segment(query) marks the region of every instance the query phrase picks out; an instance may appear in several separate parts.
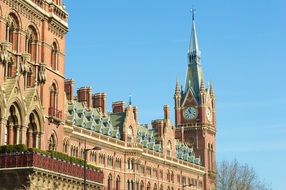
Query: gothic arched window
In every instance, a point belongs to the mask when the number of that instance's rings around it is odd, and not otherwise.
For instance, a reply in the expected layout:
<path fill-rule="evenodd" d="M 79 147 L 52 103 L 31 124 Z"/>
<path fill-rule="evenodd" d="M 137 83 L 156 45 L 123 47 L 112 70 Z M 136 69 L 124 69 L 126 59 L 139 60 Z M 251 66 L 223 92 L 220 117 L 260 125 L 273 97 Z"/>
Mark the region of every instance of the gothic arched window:
<path fill-rule="evenodd" d="M 118 175 L 116 179 L 116 190 L 120 190 L 120 176 Z"/>
<path fill-rule="evenodd" d="M 17 135 L 19 135 L 17 128 L 19 127 L 18 124 L 18 116 L 17 111 L 14 105 L 12 105 L 9 110 L 9 115 L 5 132 L 6 144 L 16 144 L 17 142 Z"/>
<path fill-rule="evenodd" d="M 28 52 L 29 53 L 31 57 L 31 61 L 32 61 L 36 62 L 37 60 L 37 48 L 38 36 L 35 28 L 31 26 L 30 26 L 27 31 L 26 38 L 26 52 Z"/>
<path fill-rule="evenodd" d="M 151 190 L 151 186 L 149 181 L 147 185 L 147 190 Z"/>
<path fill-rule="evenodd" d="M 157 184 L 155 182 L 153 189 L 153 190 L 157 190 Z"/>
<path fill-rule="evenodd" d="M 26 130 L 27 147 L 31 148 L 33 147 L 37 147 L 38 145 L 37 139 L 38 135 L 38 131 L 39 123 L 37 117 L 34 113 L 31 113 L 29 117 L 29 122 L 27 132 Z"/>
<path fill-rule="evenodd" d="M 65 139 L 63 145 L 63 149 L 65 153 L 68 153 L 69 145 L 69 139 Z"/>
<path fill-rule="evenodd" d="M 108 179 L 107 190 L 112 190 L 112 176 L 113 175 L 109 174 Z"/>
<path fill-rule="evenodd" d="M 58 109 L 57 111 L 58 103 L 58 92 L 57 87 L 55 83 L 54 82 L 50 88 L 50 107 L 49 112 L 50 116 L 52 116 L 57 117 Z"/>
<path fill-rule="evenodd" d="M 144 190 L 144 183 L 145 182 L 141 181 L 140 188 L 140 190 Z"/>
<path fill-rule="evenodd" d="M 19 22 L 17 18 L 14 14 L 10 13 L 8 17 L 6 27 L 6 40 L 11 43 L 13 51 L 18 49 L 18 38 L 19 26 Z"/>
<path fill-rule="evenodd" d="M 56 44 L 55 41 L 52 45 L 51 56 L 51 68 L 54 70 L 58 70 L 58 49 Z"/>
<path fill-rule="evenodd" d="M 48 150 L 49 148 L 49 150 L 56 151 L 57 141 L 55 133 L 52 133 L 50 137 L 48 142 L 49 146 Z"/>

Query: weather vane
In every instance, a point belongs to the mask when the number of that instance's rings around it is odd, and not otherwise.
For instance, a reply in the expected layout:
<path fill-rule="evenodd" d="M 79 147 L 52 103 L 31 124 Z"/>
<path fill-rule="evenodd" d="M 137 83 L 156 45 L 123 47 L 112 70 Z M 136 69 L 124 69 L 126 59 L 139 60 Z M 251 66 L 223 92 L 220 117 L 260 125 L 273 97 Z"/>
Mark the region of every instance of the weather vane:
<path fill-rule="evenodd" d="M 192 16 L 192 20 L 194 20 L 196 9 L 194 8 L 191 9 Z"/>

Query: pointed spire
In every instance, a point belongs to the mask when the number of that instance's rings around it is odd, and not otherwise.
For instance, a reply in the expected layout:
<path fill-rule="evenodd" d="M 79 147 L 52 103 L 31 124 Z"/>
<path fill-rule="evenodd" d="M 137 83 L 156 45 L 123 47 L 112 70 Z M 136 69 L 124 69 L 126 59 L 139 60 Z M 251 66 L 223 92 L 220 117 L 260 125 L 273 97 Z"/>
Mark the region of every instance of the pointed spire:
<path fill-rule="evenodd" d="M 192 29 L 190 41 L 189 50 L 188 54 L 191 55 L 191 54 L 199 56 L 200 53 L 199 48 L 197 35 L 196 31 L 195 22 L 195 11 L 196 11 L 195 9 L 191 9 L 192 15 Z"/>
<path fill-rule="evenodd" d="M 180 94 L 180 87 L 178 79 L 178 77 L 176 81 L 175 94 Z"/>
<path fill-rule="evenodd" d="M 129 106 L 132 105 L 132 96 L 133 95 L 129 94 Z"/>
<path fill-rule="evenodd" d="M 203 79 L 203 74 L 200 61 L 200 52 L 199 48 L 198 41 L 195 24 L 195 9 L 191 9 L 192 15 L 192 29 L 191 33 L 190 44 L 188 52 L 189 63 L 186 77 L 184 93 L 185 93 L 189 90 L 191 90 L 194 94 L 197 100 L 197 102 L 200 102 L 200 94 L 201 86 Z"/>
<path fill-rule="evenodd" d="M 213 86 L 213 82 L 211 82 L 210 85 L 210 95 L 213 96 L 215 95 L 214 87 Z"/>

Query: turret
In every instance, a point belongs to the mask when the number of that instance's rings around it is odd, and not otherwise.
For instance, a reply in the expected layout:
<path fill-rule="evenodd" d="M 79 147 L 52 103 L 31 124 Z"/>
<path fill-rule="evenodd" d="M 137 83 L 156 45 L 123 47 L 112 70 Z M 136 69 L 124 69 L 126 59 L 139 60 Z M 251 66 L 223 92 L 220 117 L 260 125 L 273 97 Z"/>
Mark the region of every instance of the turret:
<path fill-rule="evenodd" d="M 180 108 L 181 96 L 181 91 L 178 79 L 176 82 L 175 91 L 174 97 L 175 105 L 175 124 L 177 124 L 181 122 Z"/>

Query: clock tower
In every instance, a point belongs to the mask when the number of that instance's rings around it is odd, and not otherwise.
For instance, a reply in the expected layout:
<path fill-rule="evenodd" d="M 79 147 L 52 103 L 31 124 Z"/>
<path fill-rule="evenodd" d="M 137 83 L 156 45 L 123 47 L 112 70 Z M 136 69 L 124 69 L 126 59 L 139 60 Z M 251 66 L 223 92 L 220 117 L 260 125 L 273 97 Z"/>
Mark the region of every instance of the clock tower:
<path fill-rule="evenodd" d="M 215 95 L 213 85 L 205 86 L 201 62 L 201 54 L 199 48 L 194 18 L 194 14 L 193 12 L 192 23 L 192 30 L 188 55 L 188 64 L 185 82 L 185 86 L 180 88 L 179 82 L 177 81 L 174 95 L 175 107 L 176 138 L 192 147 L 195 153 L 201 160 L 201 162 L 205 168 L 205 180 L 204 189 L 208 190 L 211 189 L 215 189 L 216 175 L 216 118 Z"/>

